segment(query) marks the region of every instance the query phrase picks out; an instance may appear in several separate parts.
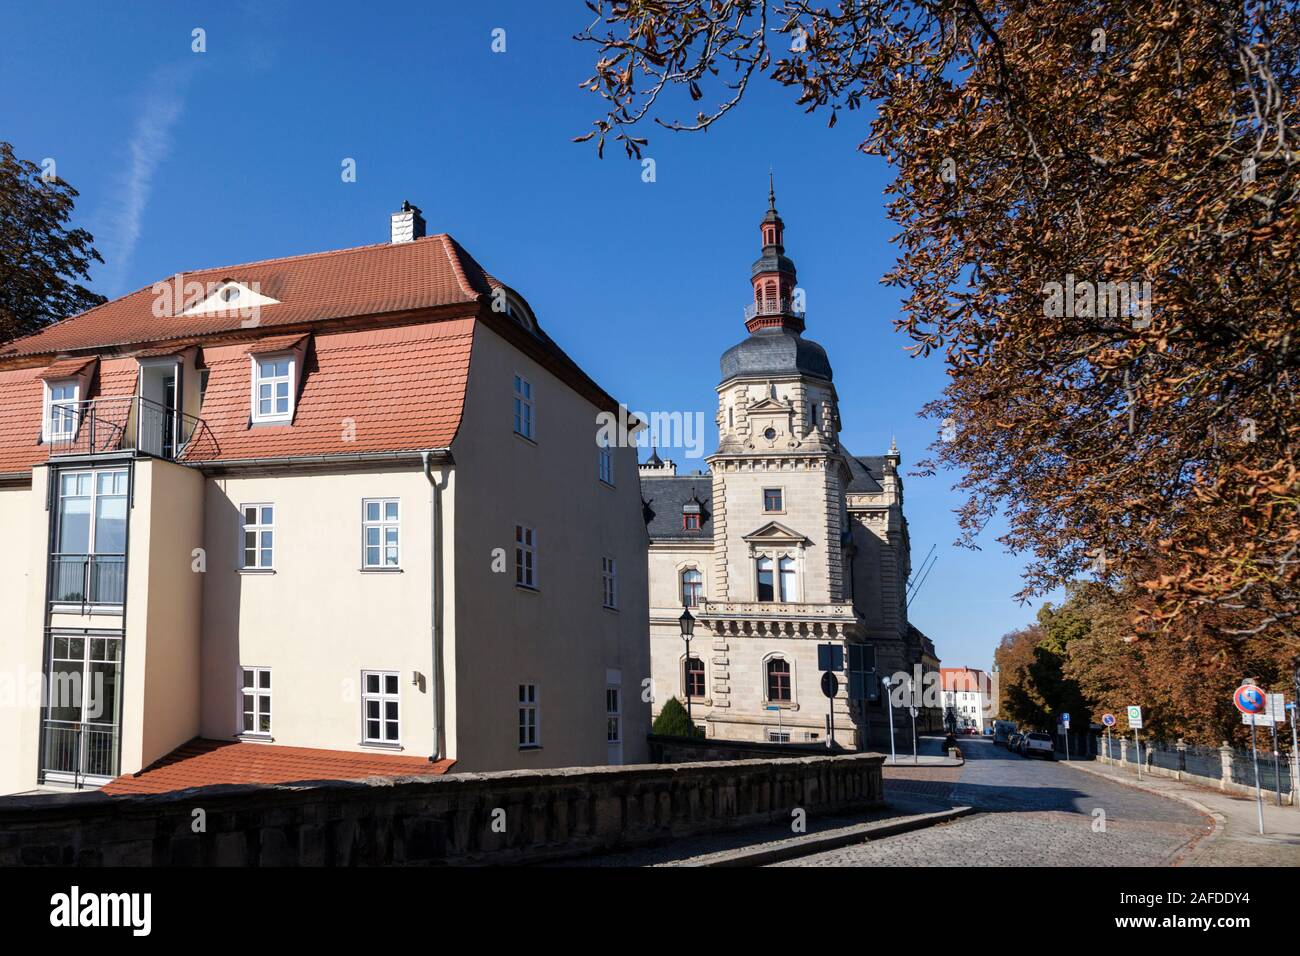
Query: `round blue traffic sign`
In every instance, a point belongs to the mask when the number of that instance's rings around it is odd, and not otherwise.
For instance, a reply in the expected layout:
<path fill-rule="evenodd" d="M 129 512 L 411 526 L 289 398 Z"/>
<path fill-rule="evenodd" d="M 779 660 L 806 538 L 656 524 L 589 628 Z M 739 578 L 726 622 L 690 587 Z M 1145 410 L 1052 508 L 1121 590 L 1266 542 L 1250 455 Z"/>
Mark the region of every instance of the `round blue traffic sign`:
<path fill-rule="evenodd" d="M 1257 685 L 1245 684 L 1236 689 L 1233 696 L 1234 705 L 1243 713 L 1254 715 L 1263 713 L 1266 709 L 1267 703 L 1264 693 Z"/>
<path fill-rule="evenodd" d="M 1117 721 L 1114 715 L 1109 713 L 1102 714 L 1101 720 L 1103 725 L 1107 727 L 1111 727 L 1115 725 Z"/>

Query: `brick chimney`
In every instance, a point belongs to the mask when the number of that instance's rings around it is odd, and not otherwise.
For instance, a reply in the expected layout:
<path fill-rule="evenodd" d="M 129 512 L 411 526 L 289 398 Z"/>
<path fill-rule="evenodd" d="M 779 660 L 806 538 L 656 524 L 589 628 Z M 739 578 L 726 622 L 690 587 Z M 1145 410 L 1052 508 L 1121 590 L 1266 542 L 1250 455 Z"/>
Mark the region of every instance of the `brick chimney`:
<path fill-rule="evenodd" d="M 391 215 L 391 242 L 395 244 L 408 242 L 425 237 L 426 225 L 419 208 L 411 205 L 408 201 L 404 201 L 401 210 Z"/>

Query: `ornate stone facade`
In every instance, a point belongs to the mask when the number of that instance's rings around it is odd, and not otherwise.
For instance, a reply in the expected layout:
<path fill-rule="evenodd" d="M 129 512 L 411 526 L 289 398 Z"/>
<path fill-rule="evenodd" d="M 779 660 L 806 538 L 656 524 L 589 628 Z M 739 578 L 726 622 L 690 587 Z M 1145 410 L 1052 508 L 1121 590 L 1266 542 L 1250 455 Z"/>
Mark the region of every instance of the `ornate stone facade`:
<path fill-rule="evenodd" d="M 720 439 L 707 471 L 685 476 L 655 455 L 640 469 L 650 535 L 650 594 L 654 711 L 672 695 L 689 704 L 693 720 L 712 737 L 742 740 L 826 741 L 832 711 L 835 743 L 858 749 L 885 739 L 888 722 L 879 677 L 897 672 L 938 667 L 932 643 L 908 623 L 905 591 L 912 566 L 897 447 L 883 456 L 855 458 L 840 444 L 840 412 L 829 361 L 821 345 L 803 337 L 804 315 L 794 264 L 784 253 L 783 226 L 771 194 L 761 226 L 763 249 L 752 270 L 753 302 L 745 309 L 747 337 L 723 355 L 717 417 Z M 832 701 L 823 696 L 818 644 L 838 645 L 846 663 Z M 688 659 L 679 621 L 684 603 L 697 621 Z M 896 731 L 911 730 L 906 710 L 895 711 Z M 850 681 L 849 659 L 864 671 Z"/>

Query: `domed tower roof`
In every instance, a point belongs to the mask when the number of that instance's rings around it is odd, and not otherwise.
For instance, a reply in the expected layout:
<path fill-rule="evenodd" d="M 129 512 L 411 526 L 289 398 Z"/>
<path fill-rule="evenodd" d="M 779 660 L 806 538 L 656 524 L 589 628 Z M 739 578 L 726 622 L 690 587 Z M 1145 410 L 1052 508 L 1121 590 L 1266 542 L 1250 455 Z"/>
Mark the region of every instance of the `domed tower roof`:
<path fill-rule="evenodd" d="M 802 337 L 805 324 L 801 290 L 796 289 L 796 270 L 793 260 L 786 256 L 783 241 L 784 224 L 775 207 L 774 187 L 770 182 L 768 208 L 760 224 L 762 239 L 761 255 L 750 270 L 754 299 L 745 309 L 746 326 L 750 336 L 723 353 L 721 364 L 723 382 L 737 377 L 761 377 L 796 374 L 832 380 L 832 370 L 825 350 L 818 343 Z"/>

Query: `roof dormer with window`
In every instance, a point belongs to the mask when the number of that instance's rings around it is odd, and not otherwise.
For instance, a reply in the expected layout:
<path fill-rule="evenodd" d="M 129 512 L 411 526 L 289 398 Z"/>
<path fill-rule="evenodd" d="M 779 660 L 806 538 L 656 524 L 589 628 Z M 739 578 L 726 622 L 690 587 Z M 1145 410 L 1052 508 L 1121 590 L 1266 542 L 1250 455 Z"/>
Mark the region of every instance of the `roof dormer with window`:
<path fill-rule="evenodd" d="M 250 420 L 252 424 L 289 424 L 293 421 L 302 378 L 303 359 L 306 351 L 307 336 L 273 338 L 249 348 L 251 363 L 251 407 Z"/>

